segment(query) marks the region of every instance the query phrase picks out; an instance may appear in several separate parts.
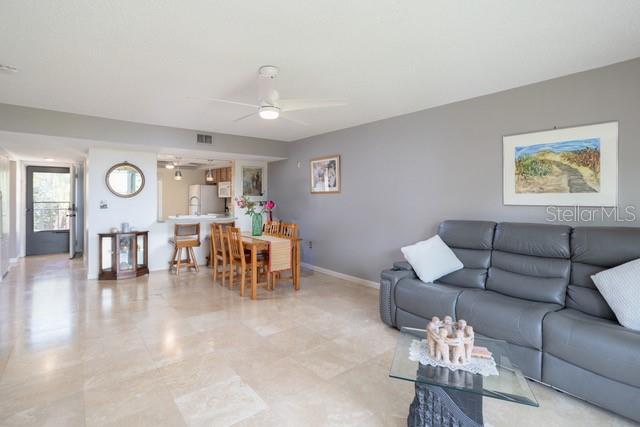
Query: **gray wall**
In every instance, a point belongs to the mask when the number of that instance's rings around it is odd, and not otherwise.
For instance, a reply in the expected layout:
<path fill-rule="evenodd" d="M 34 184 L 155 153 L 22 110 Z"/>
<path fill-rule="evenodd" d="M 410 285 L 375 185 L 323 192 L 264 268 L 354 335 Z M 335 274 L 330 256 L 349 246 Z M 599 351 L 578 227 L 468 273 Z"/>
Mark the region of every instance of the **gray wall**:
<path fill-rule="evenodd" d="M 69 113 L 4 104 L 0 103 L 0 130 L 74 138 L 88 139 L 100 141 L 131 144 L 151 145 L 176 149 L 210 150 L 216 152 L 220 152 L 282 158 L 286 156 L 287 146 L 285 142 L 271 140 L 185 129 L 137 123 Z M 213 146 L 195 144 L 196 136 L 199 132 L 213 135 Z"/>
<path fill-rule="evenodd" d="M 438 223 L 445 219 L 482 219 L 502 221 L 545 222 L 545 207 L 502 206 L 502 136 L 552 128 L 619 120 L 619 204 L 640 206 L 640 79 L 640 58 L 627 62 L 448 105 L 322 135 L 289 144 L 288 160 L 272 163 L 269 168 L 270 196 L 279 203 L 276 216 L 300 223 L 302 238 L 313 243 L 313 249 L 304 244 L 303 260 L 314 265 L 374 281 L 378 280 L 379 272 L 401 258 L 400 247 L 434 234 Z M 335 195 L 311 195 L 309 191 L 309 158 L 339 153 L 342 157 L 342 193 Z"/>

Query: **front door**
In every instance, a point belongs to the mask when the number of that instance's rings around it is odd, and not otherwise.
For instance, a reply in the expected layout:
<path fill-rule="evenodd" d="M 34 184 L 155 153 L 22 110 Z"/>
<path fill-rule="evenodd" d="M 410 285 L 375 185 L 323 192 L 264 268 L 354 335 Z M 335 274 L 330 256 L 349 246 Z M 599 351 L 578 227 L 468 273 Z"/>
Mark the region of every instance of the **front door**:
<path fill-rule="evenodd" d="M 70 243 L 69 230 L 69 216 L 72 212 L 71 197 L 71 178 L 70 169 L 66 167 L 27 166 L 26 221 L 26 255 L 38 255 L 69 252 Z"/>

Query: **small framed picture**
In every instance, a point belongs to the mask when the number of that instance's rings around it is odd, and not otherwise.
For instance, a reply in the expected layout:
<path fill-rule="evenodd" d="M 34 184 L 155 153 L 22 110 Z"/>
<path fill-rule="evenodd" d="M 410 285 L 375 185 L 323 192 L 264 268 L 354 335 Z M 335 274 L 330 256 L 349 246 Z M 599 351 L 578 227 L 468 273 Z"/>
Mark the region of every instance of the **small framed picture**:
<path fill-rule="evenodd" d="M 311 194 L 332 193 L 339 193 L 341 186 L 340 156 L 337 155 L 310 160 L 310 178 Z"/>
<path fill-rule="evenodd" d="M 261 166 L 253 167 L 255 166 L 242 166 L 242 195 L 245 196 L 261 197 L 264 193 L 263 188 L 263 176 L 264 172 Z"/>

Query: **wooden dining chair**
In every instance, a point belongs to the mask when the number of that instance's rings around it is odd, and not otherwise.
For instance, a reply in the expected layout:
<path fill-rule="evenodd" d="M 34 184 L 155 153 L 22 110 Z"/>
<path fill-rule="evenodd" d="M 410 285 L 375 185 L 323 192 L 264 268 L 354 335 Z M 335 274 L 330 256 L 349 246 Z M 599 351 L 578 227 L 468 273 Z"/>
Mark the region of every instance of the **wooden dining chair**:
<path fill-rule="evenodd" d="M 221 278 L 220 285 L 224 287 L 225 283 L 226 274 L 228 267 L 228 257 L 227 255 L 228 249 L 225 243 L 225 232 L 223 224 L 211 223 L 210 226 L 211 253 L 213 282 L 216 283 L 219 266 L 220 268 Z"/>
<path fill-rule="evenodd" d="M 227 227 L 227 234 L 229 261 L 229 288 L 231 289 L 235 285 L 234 278 L 237 274 L 239 269 L 240 277 L 240 295 L 244 296 L 247 271 L 251 269 L 251 255 L 245 251 L 240 229 L 235 227 Z M 270 288 L 270 274 L 268 274 L 268 257 L 263 254 L 258 254 L 257 263 L 257 269 L 267 275 L 267 287 Z"/>
<path fill-rule="evenodd" d="M 176 269 L 176 275 L 180 274 L 181 267 L 186 267 L 187 269 L 194 268 L 197 272 L 199 269 L 196 257 L 193 248 L 200 246 L 200 226 L 199 222 L 194 224 L 175 224 L 173 238 L 169 240 L 174 246 L 173 256 L 170 265 L 170 270 L 174 268 Z M 186 252 L 186 259 L 182 259 L 182 251 L 184 248 Z"/>
<path fill-rule="evenodd" d="M 279 236 L 282 237 L 292 239 L 296 239 L 298 236 L 298 225 L 294 223 L 286 223 L 282 222 L 280 226 Z"/>
<path fill-rule="evenodd" d="M 280 221 L 269 221 L 264 225 L 263 229 L 263 233 L 267 235 L 278 235 L 280 231 Z"/>
<path fill-rule="evenodd" d="M 290 223 L 282 222 L 280 225 L 279 231 L 276 235 L 279 237 L 291 239 L 291 275 L 290 280 L 291 278 L 292 285 L 294 285 L 294 272 L 296 259 L 295 248 L 295 244 L 294 239 L 298 239 L 298 225 L 294 223 Z M 275 289 L 277 281 L 282 278 L 281 271 L 277 272 L 274 272 L 273 277 L 271 281 L 271 289 Z"/>

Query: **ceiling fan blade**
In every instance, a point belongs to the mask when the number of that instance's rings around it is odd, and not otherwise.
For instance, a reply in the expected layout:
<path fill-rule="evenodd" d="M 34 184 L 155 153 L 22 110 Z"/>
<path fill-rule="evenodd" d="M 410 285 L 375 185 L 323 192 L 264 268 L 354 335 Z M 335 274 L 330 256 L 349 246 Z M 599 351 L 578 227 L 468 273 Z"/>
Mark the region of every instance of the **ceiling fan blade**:
<path fill-rule="evenodd" d="M 283 112 L 311 109 L 334 107 L 347 105 L 347 100 L 343 99 L 282 99 L 277 102 Z"/>
<path fill-rule="evenodd" d="M 196 100 L 200 100 L 214 102 L 224 103 L 243 106 L 255 108 L 256 108 L 260 107 L 258 105 L 241 102 L 237 101 L 222 99 L 215 98 L 201 97 L 186 97 L 189 99 Z"/>
<path fill-rule="evenodd" d="M 247 115 L 242 116 L 236 119 L 234 119 L 234 122 L 238 122 L 245 119 L 255 115 L 258 115 L 258 112 L 253 112 Z"/>
<path fill-rule="evenodd" d="M 279 118 L 280 119 L 291 122 L 301 125 L 306 126 L 310 125 L 309 124 L 303 121 L 296 119 L 291 118 L 286 116 L 280 115 Z"/>

